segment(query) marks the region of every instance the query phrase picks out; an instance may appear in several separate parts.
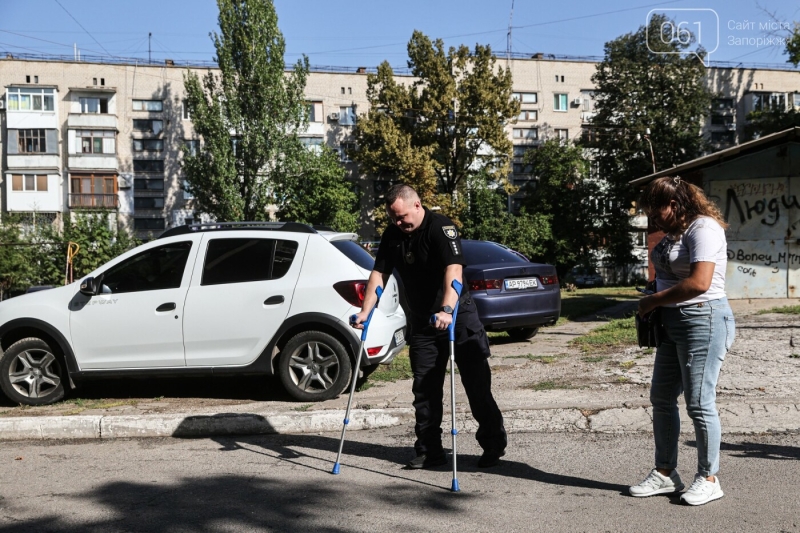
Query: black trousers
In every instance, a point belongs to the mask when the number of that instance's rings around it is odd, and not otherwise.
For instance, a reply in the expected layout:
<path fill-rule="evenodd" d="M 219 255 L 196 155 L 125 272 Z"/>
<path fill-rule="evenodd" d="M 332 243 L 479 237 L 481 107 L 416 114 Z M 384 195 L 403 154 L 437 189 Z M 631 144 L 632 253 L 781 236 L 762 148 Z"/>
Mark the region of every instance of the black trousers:
<path fill-rule="evenodd" d="M 471 299 L 466 299 L 459 307 L 456 321 L 455 342 L 455 360 L 469 403 L 471 411 L 479 426 L 476 436 L 479 445 L 484 449 L 504 450 L 507 444 L 502 415 L 491 393 L 491 370 L 487 359 L 490 355 L 487 335 L 479 319 L 476 306 Z M 447 330 L 439 331 L 421 317 L 414 317 L 410 345 L 410 360 L 414 378 L 412 387 L 416 420 L 415 428 L 416 438 L 415 449 L 417 453 L 439 454 L 442 450 L 443 390 L 449 356 L 449 334 Z"/>

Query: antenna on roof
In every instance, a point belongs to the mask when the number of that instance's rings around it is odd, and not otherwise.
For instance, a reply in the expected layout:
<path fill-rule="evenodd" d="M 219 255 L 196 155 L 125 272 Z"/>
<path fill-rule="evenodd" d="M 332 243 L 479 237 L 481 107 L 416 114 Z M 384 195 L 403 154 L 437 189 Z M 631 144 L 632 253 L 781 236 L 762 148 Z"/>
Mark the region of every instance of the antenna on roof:
<path fill-rule="evenodd" d="M 151 63 L 151 40 L 152 34 L 150 31 L 148 34 L 148 63 Z"/>
<path fill-rule="evenodd" d="M 512 4 L 511 9 L 508 29 L 507 38 L 507 49 L 506 53 L 507 57 L 507 68 L 510 61 L 511 56 L 512 42 L 512 24 L 513 16 L 514 0 L 512 0 Z"/>

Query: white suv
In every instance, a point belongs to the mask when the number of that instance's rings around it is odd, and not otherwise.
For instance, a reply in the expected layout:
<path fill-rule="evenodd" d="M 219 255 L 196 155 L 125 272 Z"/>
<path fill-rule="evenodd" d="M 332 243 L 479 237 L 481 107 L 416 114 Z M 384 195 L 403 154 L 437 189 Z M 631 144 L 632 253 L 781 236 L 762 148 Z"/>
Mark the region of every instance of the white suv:
<path fill-rule="evenodd" d="M 348 325 L 349 317 L 360 309 L 373 258 L 355 242 L 357 235 L 316 229 L 299 223 L 231 223 L 225 224 L 182 226 L 168 230 L 158 239 L 126 252 L 77 282 L 58 288 L 26 294 L 0 303 L 0 388 L 13 402 L 28 405 L 50 404 L 64 397 L 65 389 L 89 378 L 241 374 L 277 375 L 291 396 L 302 401 L 326 400 L 340 394 L 350 381 L 361 333 Z M 406 318 L 399 301 L 397 282 L 390 279 L 369 328 L 361 372 L 366 375 L 376 364 L 389 362 L 405 345 Z"/>

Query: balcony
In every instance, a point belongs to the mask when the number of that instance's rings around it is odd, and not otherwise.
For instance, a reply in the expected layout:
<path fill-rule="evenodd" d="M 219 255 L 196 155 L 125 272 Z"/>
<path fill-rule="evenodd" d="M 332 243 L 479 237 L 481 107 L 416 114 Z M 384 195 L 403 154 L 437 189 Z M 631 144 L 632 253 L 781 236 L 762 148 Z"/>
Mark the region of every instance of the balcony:
<path fill-rule="evenodd" d="M 96 170 L 117 171 L 117 159 L 115 155 L 87 154 L 70 154 L 68 160 L 68 165 L 70 170 Z"/>
<path fill-rule="evenodd" d="M 93 194 L 71 193 L 69 196 L 69 209 L 118 209 L 118 198 L 117 194 Z"/>
<path fill-rule="evenodd" d="M 117 125 L 117 119 L 116 115 L 110 114 L 86 113 L 70 113 L 68 116 L 68 128 L 103 129 L 116 129 Z"/>

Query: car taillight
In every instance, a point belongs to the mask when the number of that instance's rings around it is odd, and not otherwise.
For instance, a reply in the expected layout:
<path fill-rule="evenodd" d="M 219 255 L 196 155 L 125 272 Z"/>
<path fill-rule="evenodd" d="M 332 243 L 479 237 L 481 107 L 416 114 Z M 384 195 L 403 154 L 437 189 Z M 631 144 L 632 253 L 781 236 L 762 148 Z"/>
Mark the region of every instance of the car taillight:
<path fill-rule="evenodd" d="M 540 278 L 542 282 L 543 285 L 547 285 L 558 284 L 558 280 L 557 275 L 552 275 L 550 276 L 541 276 Z"/>
<path fill-rule="evenodd" d="M 470 290 L 480 290 L 497 289 L 501 289 L 502 287 L 503 280 L 499 279 L 489 279 L 485 280 L 470 280 Z"/>
<path fill-rule="evenodd" d="M 358 280 L 354 281 L 344 281 L 334 284 L 334 289 L 350 304 L 355 307 L 362 308 L 365 297 L 367 284 L 366 280 Z"/>
<path fill-rule="evenodd" d="M 367 354 L 370 358 L 379 354 L 383 347 L 384 346 L 380 346 L 378 347 L 367 348 Z"/>

